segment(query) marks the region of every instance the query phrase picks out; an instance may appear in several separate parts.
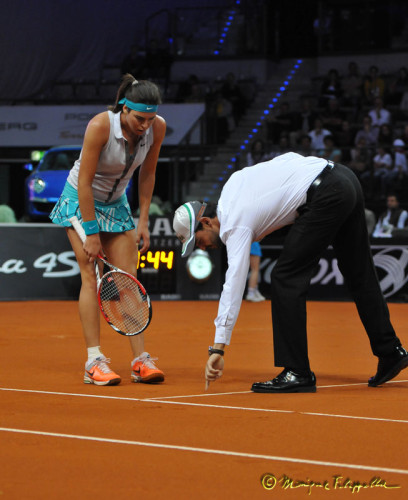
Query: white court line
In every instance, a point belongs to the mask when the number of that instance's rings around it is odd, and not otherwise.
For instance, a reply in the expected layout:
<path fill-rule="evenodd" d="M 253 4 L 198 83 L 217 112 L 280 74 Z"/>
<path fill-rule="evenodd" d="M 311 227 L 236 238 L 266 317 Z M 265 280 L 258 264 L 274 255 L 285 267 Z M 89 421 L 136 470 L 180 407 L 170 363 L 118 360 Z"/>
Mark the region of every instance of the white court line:
<path fill-rule="evenodd" d="M 363 470 L 375 471 L 376 473 L 383 472 L 408 475 L 408 470 L 380 467 L 376 467 L 358 464 L 352 464 L 337 462 L 327 462 L 315 460 L 259 454 L 247 453 L 203 448 L 155 443 L 106 438 L 71 434 L 37 431 L 22 429 L 0 427 L 0 431 L 24 434 L 38 435 L 48 437 L 65 438 L 106 443 L 148 447 L 200 453 L 256 459 L 284 462 L 299 463 L 329 467 L 345 468 Z"/>
<path fill-rule="evenodd" d="M 152 400 L 145 399 L 140 401 L 145 402 L 159 402 L 169 404 L 192 406 L 216 408 L 225 409 L 230 409 L 248 411 L 254 411 L 276 413 L 287 413 L 311 416 L 323 416 L 328 417 L 352 419 L 374 421 L 378 421 L 408 424 L 408 420 L 401 420 L 384 418 L 366 417 L 345 415 L 333 414 L 320 413 L 312 412 L 305 412 L 293 410 L 286 410 L 270 409 L 246 407 L 240 407 L 219 405 L 195 403 L 181 402 L 170 401 Z"/>
<path fill-rule="evenodd" d="M 199 394 L 185 395 L 148 398 L 152 400 L 157 399 L 163 400 L 166 399 L 176 399 L 196 397 L 215 396 L 231 395 L 240 394 L 253 394 L 252 391 L 235 391 L 237 392 L 214 393 L 207 393 L 209 392 Z M 339 388 L 357 386 L 368 386 L 367 382 L 362 382 L 360 383 L 342 384 L 321 386 L 317 385 L 317 389 L 335 388 Z M 397 380 L 399 381 L 392 380 L 385 383 L 388 384 L 401 383 L 408 382 L 408 380 Z"/>
<path fill-rule="evenodd" d="M 368 387 L 367 381 L 363 383 L 341 384 L 336 385 L 318 386 L 317 385 L 317 389 L 332 388 L 336 388 L 340 387 L 340 388 L 344 387 L 359 386 L 363 385 Z M 393 384 L 404 383 L 408 382 L 408 380 L 392 380 L 384 383 L 388 385 Z"/>
<path fill-rule="evenodd" d="M 251 391 L 234 391 L 236 392 L 215 393 L 209 393 L 207 392 L 199 394 L 185 395 L 173 396 L 157 397 L 149 398 L 150 400 L 161 399 L 159 400 L 171 399 L 188 398 L 199 397 L 220 396 L 228 395 L 245 394 L 253 394 L 253 392 Z"/>
<path fill-rule="evenodd" d="M 234 406 L 197 403 L 175 401 L 171 401 L 162 399 L 153 399 L 146 398 L 142 399 L 138 398 L 131 398 L 99 395 L 87 394 L 65 393 L 61 392 L 45 391 L 23 389 L 3 388 L 0 387 L 0 390 L 6 391 L 17 392 L 31 393 L 51 395 L 56 395 L 76 397 L 85 397 L 106 399 L 121 400 L 146 403 L 159 403 L 206 408 L 212 408 L 232 410 L 250 411 L 272 413 L 282 413 L 315 416 L 320 416 L 336 418 L 356 419 L 357 420 L 376 421 L 398 423 L 408 424 L 408 420 L 391 419 L 360 416 L 356 416 L 333 414 L 310 412 L 306 412 L 291 410 L 272 409 Z"/>
<path fill-rule="evenodd" d="M 77 397 L 88 397 L 93 398 L 112 399 L 116 400 L 137 401 L 143 401 L 139 398 L 117 397 L 118 396 L 95 395 L 91 394 L 71 393 L 48 391 L 34 390 L 24 389 L 4 388 L 0 387 L 0 390 L 5 391 L 19 392 L 32 393 L 52 395 L 57 395 Z"/>

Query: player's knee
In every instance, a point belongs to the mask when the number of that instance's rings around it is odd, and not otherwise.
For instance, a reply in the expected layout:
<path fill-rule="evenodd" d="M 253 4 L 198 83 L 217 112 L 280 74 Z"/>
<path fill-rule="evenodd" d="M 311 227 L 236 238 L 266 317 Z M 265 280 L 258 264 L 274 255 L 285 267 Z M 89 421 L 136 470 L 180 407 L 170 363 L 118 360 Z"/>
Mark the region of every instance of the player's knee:
<path fill-rule="evenodd" d="M 81 269 L 81 277 L 82 287 L 96 292 L 97 284 L 95 271 L 93 267 L 93 266 L 87 266 Z"/>

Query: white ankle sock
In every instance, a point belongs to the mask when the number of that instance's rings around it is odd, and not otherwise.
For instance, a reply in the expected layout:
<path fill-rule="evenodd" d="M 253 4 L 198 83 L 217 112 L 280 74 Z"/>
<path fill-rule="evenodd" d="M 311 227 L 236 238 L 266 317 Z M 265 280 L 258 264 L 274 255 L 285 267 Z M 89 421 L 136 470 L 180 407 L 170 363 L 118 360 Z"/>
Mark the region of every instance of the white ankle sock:
<path fill-rule="evenodd" d="M 100 349 L 100 346 L 97 346 L 93 347 L 87 348 L 88 356 L 88 362 L 92 361 L 99 357 L 103 357 L 103 355 Z"/>

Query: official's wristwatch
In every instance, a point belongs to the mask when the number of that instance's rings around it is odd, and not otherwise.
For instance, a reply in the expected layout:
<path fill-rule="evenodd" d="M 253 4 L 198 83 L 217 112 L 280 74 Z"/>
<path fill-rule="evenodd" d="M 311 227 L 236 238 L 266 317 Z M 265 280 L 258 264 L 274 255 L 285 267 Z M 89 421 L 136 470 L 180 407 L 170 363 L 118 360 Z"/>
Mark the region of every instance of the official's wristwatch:
<path fill-rule="evenodd" d="M 216 349 L 211 346 L 209 346 L 208 351 L 210 357 L 213 354 L 218 354 L 222 356 L 224 356 L 224 350 L 218 349 Z"/>

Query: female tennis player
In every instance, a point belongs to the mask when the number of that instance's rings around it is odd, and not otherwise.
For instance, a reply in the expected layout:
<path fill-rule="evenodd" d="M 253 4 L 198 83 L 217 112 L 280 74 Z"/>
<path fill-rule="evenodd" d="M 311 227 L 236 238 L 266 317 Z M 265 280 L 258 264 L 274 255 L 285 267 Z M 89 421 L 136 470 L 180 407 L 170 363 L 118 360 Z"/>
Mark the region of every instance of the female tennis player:
<path fill-rule="evenodd" d="M 141 253 L 147 252 L 150 243 L 148 216 L 155 180 L 157 161 L 166 129 L 165 120 L 156 113 L 161 100 L 160 93 L 156 85 L 148 81 L 137 81 L 132 75 L 126 74 L 119 88 L 114 106 L 92 118 L 87 127 L 80 156 L 69 173 L 63 192 L 50 215 L 51 221 L 65 227 L 79 266 L 81 275 L 81 289 L 79 299 L 79 312 L 88 353 L 88 358 L 85 364 L 84 383 L 100 385 L 115 385 L 120 383 L 121 377 L 112 371 L 108 365 L 110 361 L 102 352 L 100 346 L 100 312 L 97 301 L 95 268 L 93 263 L 99 253 L 103 252 L 112 264 L 136 276 L 139 244 Z M 131 380 L 135 382 L 153 383 L 164 381 L 164 375 L 144 348 L 144 333 L 129 338 L 133 354 Z M 132 175 L 140 167 L 138 185 L 140 214 L 137 230 L 125 192 Z M 86 240 L 83 244 L 68 220 L 76 215 L 86 233 Z"/>

